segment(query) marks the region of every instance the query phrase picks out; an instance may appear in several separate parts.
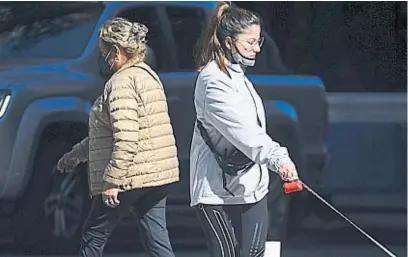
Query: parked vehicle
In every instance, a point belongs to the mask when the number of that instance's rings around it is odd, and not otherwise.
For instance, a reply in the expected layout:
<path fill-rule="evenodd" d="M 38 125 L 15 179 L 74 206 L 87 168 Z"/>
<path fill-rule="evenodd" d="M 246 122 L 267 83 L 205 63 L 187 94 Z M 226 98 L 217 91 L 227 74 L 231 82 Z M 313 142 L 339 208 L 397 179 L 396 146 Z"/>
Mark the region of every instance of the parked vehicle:
<path fill-rule="evenodd" d="M 149 29 L 148 41 L 149 49 L 147 61 L 158 73 L 164 84 L 178 148 L 181 168 L 181 181 L 173 186 L 168 202 L 168 223 L 173 244 L 203 245 L 203 239 L 193 211 L 189 206 L 189 151 L 195 116 L 193 97 L 195 76 L 193 57 L 193 50 L 198 38 L 213 12 L 216 2 L 149 2 L 118 2 L 48 3 L 20 4 L 20 8 L 10 9 L 14 13 L 9 17 L 19 17 L 18 12 L 24 12 L 24 18 L 0 27 L 0 34 L 4 36 L 0 45 L 0 214 L 7 220 L 11 220 L 9 231 L 16 231 L 15 236 L 20 245 L 35 251 L 72 251 L 77 246 L 82 223 L 86 215 L 89 202 L 85 166 L 78 167 L 79 171 L 74 175 L 62 175 L 54 171 L 59 157 L 87 135 L 88 112 L 94 99 L 101 93 L 105 82 L 99 74 L 97 62 L 98 50 L 98 28 L 108 19 L 119 16 L 146 24 Z M 272 38 L 265 34 L 266 39 L 256 66 L 249 71 L 249 77 L 264 100 L 268 124 L 268 132 L 278 141 L 287 146 L 298 167 L 300 176 L 313 185 L 319 180 L 326 160 L 325 133 L 328 123 L 325 89 L 321 80 L 315 76 L 294 74 L 285 67 L 280 58 L 278 49 Z M 299 226 L 305 212 L 303 194 L 297 194 L 287 211 L 294 227 Z M 128 228 L 131 224 L 125 219 L 119 230 Z M 34 8 L 43 10 L 43 14 L 26 11 Z M 114 233 L 113 237 L 130 237 L 124 233 Z M 273 191 L 282 189 L 275 186 L 269 197 L 273 197 Z"/>

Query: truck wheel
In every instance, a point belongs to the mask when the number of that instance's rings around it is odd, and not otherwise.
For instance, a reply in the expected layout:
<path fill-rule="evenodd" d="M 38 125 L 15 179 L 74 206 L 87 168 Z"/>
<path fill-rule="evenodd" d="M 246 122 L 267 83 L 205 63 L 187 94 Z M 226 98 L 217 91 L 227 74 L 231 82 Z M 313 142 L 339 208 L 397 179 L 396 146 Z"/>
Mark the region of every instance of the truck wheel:
<path fill-rule="evenodd" d="M 305 206 L 307 193 L 303 191 L 294 193 L 287 195 L 283 190 L 283 182 L 279 175 L 273 172 L 270 172 L 270 179 L 268 200 L 269 218 L 269 222 L 268 241 L 283 241 L 288 238 L 297 234 L 297 233 L 301 228 L 302 223 L 305 217 Z M 288 148 L 290 156 L 297 166 L 300 178 L 302 175 L 302 168 L 304 165 L 301 150 L 301 146 L 297 139 L 296 134 L 294 131 L 285 130 L 281 128 L 280 133 L 276 130 L 275 134 L 272 130 L 271 135 L 277 135 L 273 138 L 280 142 Z M 290 132 L 282 135 L 282 131 Z"/>
<path fill-rule="evenodd" d="M 32 176 L 17 214 L 16 229 L 17 233 L 16 237 L 17 245 L 26 251 L 38 253 L 64 253 L 77 252 L 80 240 L 80 234 L 83 222 L 86 217 L 89 205 L 89 201 L 86 170 L 79 166 L 75 172 L 70 174 L 62 174 L 56 170 L 56 163 L 63 154 L 71 149 L 71 145 L 65 142 L 57 141 L 51 142 L 43 142 L 36 157 Z"/>
<path fill-rule="evenodd" d="M 274 173 L 270 173 L 271 184 L 270 185 L 270 190 L 268 198 L 269 222 L 268 241 L 282 241 L 296 235 L 301 228 L 305 215 L 305 199 L 304 192 L 297 192 L 290 195 L 286 195 L 283 190 L 283 182 L 279 176 Z"/>

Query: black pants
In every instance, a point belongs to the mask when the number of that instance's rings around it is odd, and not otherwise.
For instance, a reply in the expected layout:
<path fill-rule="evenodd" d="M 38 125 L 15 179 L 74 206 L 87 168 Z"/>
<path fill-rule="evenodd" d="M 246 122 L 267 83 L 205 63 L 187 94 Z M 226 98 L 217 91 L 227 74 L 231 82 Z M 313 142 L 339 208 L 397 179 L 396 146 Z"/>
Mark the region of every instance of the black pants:
<path fill-rule="evenodd" d="M 164 187 L 156 187 L 154 188 L 138 189 L 126 192 L 120 193 L 118 197 L 120 203 L 118 207 L 114 208 L 110 208 L 103 203 L 101 194 L 93 197 L 89 214 L 83 228 L 83 234 L 81 239 L 80 256 L 87 257 L 101 257 L 105 246 L 109 236 L 123 217 L 129 214 L 132 209 L 137 218 L 141 236 L 145 249 L 150 257 L 174 257 L 174 254 L 170 242 L 166 225 L 166 200 L 167 192 Z"/>
<path fill-rule="evenodd" d="M 232 205 L 198 205 L 197 208 L 198 217 L 204 232 L 211 257 L 259 257 L 264 256 L 265 246 L 268 230 L 268 220 L 267 199 L 266 197 L 259 202 L 254 204 Z"/>

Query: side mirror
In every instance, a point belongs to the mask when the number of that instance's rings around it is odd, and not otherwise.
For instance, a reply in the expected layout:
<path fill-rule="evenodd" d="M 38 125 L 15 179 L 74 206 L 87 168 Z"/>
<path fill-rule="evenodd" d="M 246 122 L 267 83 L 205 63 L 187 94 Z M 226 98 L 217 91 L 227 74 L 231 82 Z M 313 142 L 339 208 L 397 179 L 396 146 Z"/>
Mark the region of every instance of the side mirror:
<path fill-rule="evenodd" d="M 148 46 L 147 45 L 146 58 L 145 56 L 145 61 L 152 69 L 156 69 L 157 67 L 156 55 L 155 54 L 152 48 Z"/>

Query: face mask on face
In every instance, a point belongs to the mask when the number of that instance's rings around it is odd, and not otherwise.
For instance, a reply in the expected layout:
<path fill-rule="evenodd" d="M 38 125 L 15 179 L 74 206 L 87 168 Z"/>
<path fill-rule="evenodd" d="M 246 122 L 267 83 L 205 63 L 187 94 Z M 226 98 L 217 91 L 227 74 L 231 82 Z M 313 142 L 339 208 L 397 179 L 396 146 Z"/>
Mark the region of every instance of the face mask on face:
<path fill-rule="evenodd" d="M 112 48 L 107 54 L 105 57 L 101 54 L 99 56 L 98 60 L 98 64 L 101 76 L 106 78 L 111 77 L 114 73 L 113 68 L 114 62 L 111 63 L 113 64 L 109 64 L 109 57 L 112 51 Z"/>

